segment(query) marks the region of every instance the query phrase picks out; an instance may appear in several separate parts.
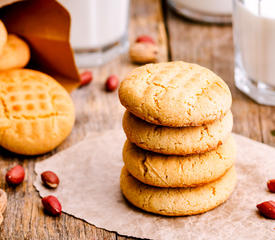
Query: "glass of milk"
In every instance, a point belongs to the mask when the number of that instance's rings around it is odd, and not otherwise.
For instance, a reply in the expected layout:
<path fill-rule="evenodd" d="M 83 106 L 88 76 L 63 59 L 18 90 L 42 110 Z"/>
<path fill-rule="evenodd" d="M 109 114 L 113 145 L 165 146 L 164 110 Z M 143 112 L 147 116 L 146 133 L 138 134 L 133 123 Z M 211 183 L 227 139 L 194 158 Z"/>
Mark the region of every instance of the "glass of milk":
<path fill-rule="evenodd" d="M 58 0 L 69 12 L 71 16 L 71 28 L 70 41 L 75 53 L 76 64 L 80 67 L 87 67 L 100 65 L 110 60 L 116 56 L 124 52 L 128 49 L 128 31 L 129 5 L 130 0 L 79 0 L 81 1 L 73 0 Z"/>
<path fill-rule="evenodd" d="M 239 89 L 260 104 L 270 105 L 275 106 L 275 0 L 234 0 L 233 24 L 234 28 L 235 60 L 235 83 L 238 89 Z"/>
<path fill-rule="evenodd" d="M 190 18 L 194 20 L 212 23 L 230 23 L 231 21 L 232 9 L 232 0 L 168 0 L 169 5 L 177 12 L 182 15 L 186 17 Z"/>

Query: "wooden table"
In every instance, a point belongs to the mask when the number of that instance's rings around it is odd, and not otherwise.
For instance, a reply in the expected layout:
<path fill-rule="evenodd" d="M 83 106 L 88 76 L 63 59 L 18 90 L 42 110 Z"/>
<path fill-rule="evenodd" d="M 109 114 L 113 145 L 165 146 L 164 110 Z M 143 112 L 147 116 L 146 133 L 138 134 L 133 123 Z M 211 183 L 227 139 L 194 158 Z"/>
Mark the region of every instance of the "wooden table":
<path fill-rule="evenodd" d="M 106 93 L 103 88 L 106 77 L 110 74 L 117 74 L 121 79 L 135 66 L 130 64 L 127 54 L 126 55 L 117 58 L 104 66 L 92 69 L 94 74 L 94 82 L 88 86 L 74 91 L 72 95 L 75 103 L 77 116 L 75 127 L 70 137 L 57 149 L 51 153 L 35 158 L 20 157 L 1 149 L 1 158 L 0 162 L 1 176 L 0 187 L 6 190 L 8 195 L 8 206 L 4 216 L 4 221 L 1 227 L 0 239 L 105 239 L 126 239 L 114 233 L 103 230 L 63 213 L 60 218 L 54 218 L 44 214 L 41 205 L 41 199 L 32 184 L 35 178 L 34 167 L 35 163 L 44 159 L 80 141 L 88 132 L 107 129 L 119 128 L 121 124 L 121 116 L 124 111 L 119 102 L 117 93 Z M 157 40 L 161 50 L 160 61 L 175 60 L 183 60 L 200 64 L 209 68 L 222 77 L 229 84 L 233 97 L 234 131 L 241 134 L 259 141 L 275 146 L 275 138 L 269 132 L 275 128 L 275 108 L 258 105 L 236 89 L 234 85 L 232 30 L 231 26 L 220 26 L 195 23 L 178 16 L 168 9 L 165 2 L 160 0 L 132 0 L 129 37 L 132 42 L 138 34 L 149 34 Z M 26 177 L 24 183 L 15 189 L 8 187 L 4 180 L 7 169 L 16 163 L 22 164 L 26 170 Z"/>

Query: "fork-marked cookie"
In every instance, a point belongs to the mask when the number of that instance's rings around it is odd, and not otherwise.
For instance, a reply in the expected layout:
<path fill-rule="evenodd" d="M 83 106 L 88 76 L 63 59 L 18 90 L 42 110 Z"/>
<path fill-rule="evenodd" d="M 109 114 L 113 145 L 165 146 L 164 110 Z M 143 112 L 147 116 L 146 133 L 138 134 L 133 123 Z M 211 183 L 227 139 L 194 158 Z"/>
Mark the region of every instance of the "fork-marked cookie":
<path fill-rule="evenodd" d="M 214 73 L 208 69 L 198 65 L 179 61 L 173 62 L 149 64 L 137 68 L 130 73 L 122 82 L 119 89 L 119 97 L 122 104 L 125 108 L 133 114 L 142 119 L 157 125 L 176 127 L 193 126 L 200 126 L 221 118 L 229 111 L 232 100 L 230 90 L 224 81 Z"/>

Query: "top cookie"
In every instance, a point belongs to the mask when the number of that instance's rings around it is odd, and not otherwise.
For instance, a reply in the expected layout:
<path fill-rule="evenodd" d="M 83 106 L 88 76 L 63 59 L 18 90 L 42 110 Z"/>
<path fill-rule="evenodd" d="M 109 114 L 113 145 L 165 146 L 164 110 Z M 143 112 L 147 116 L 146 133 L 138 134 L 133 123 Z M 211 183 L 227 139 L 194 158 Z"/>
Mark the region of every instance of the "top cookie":
<path fill-rule="evenodd" d="M 37 71 L 26 69 L 17 69 L 0 73 L 0 96 L 1 100 L 0 105 L 0 146 L 1 146 L 13 152 L 26 155 L 35 155 L 44 153 L 50 151 L 60 144 L 70 133 L 74 124 L 75 119 L 73 102 L 65 89 L 56 81 L 51 77 L 43 73 Z"/>
<path fill-rule="evenodd" d="M 119 89 L 119 97 L 122 104 L 129 111 L 138 117 L 146 121 L 154 124 L 173 127 L 198 126 L 209 123 L 221 118 L 230 109 L 232 101 L 230 90 L 224 81 L 210 70 L 195 64 L 180 61 L 154 64 L 147 64 L 132 71 L 122 82 Z"/>
<path fill-rule="evenodd" d="M 0 53 L 1 55 L 3 50 L 5 43 L 6 45 L 7 39 L 7 31 L 5 27 L 5 26 L 1 20 L 0 21 Z"/>

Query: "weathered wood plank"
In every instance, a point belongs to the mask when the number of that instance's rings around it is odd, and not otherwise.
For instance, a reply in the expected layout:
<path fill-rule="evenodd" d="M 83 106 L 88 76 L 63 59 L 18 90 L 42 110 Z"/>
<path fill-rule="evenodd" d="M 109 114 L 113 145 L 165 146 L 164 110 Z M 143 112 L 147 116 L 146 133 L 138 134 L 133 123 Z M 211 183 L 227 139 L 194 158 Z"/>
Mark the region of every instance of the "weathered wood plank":
<path fill-rule="evenodd" d="M 263 142 L 269 144 L 273 146 L 275 146 L 275 135 L 274 137 L 271 133 L 272 130 L 275 130 L 275 107 L 260 106 L 260 118 L 262 134 L 263 138 Z"/>

